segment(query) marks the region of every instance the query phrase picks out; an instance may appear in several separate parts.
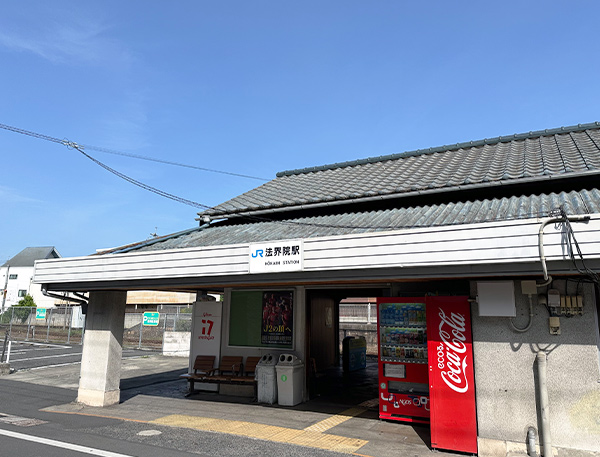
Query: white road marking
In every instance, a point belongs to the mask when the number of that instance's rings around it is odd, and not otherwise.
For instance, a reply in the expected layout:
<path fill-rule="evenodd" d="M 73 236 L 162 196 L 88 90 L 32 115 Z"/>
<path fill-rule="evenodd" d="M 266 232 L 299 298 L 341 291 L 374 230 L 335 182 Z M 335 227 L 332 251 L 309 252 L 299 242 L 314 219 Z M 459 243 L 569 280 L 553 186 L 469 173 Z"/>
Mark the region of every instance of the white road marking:
<path fill-rule="evenodd" d="M 51 358 L 65 357 L 74 356 L 81 356 L 81 353 L 78 352 L 76 353 L 61 354 L 55 355 L 42 356 L 17 359 L 13 360 L 13 362 L 18 362 L 35 360 Z"/>
<path fill-rule="evenodd" d="M 17 370 L 19 371 L 31 371 L 44 369 L 58 367 L 73 365 L 77 365 L 81 364 L 81 361 L 75 361 L 77 362 L 72 362 L 60 364 L 46 365 L 41 366 L 22 369 Z"/>
<path fill-rule="evenodd" d="M 81 364 L 81 363 L 80 359 L 79 361 L 63 363 L 61 364 L 43 365 L 43 366 L 27 368 L 23 369 L 19 369 L 19 371 L 31 371 L 44 369 L 58 367 Z M 143 358 L 148 356 L 142 355 L 144 356 L 132 356 L 122 357 L 122 360 L 129 359 Z M 23 360 L 29 360 L 27 359 L 20 359 Z"/>
<path fill-rule="evenodd" d="M 47 343 L 25 342 L 20 342 L 14 341 L 15 344 L 24 345 L 35 346 L 39 346 L 52 348 L 56 348 L 69 349 L 73 347 L 71 346 L 59 345 L 55 344 Z"/>
<path fill-rule="evenodd" d="M 162 432 L 157 430 L 145 430 L 137 433 L 137 435 L 142 436 L 157 436 L 162 434 Z"/>
<path fill-rule="evenodd" d="M 13 438 L 37 443 L 69 450 L 82 453 L 104 457 L 133 457 L 131 456 L 112 452 L 93 448 L 85 446 L 76 445 L 71 443 L 63 442 L 20 433 L 0 429 L 0 435 L 7 436 Z"/>

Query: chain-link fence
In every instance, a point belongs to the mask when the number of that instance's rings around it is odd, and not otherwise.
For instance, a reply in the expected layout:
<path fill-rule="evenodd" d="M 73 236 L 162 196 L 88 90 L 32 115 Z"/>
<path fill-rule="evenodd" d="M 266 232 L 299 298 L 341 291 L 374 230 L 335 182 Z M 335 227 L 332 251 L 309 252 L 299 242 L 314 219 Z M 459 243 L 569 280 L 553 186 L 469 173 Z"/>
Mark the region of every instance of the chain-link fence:
<path fill-rule="evenodd" d="M 83 320 L 80 307 L 57 308 L 11 307 L 0 315 L 0 327 L 8 333 L 10 340 L 41 342 L 58 342 L 70 344 L 81 344 L 83 336 Z"/>
<path fill-rule="evenodd" d="M 376 323 L 377 321 L 376 308 L 377 310 L 376 304 L 372 303 L 356 304 L 347 304 L 341 303 L 339 306 L 339 310 L 340 322 L 355 323 Z"/>
<path fill-rule="evenodd" d="M 10 341 L 27 341 L 41 343 L 52 343 L 81 344 L 83 339 L 85 319 L 81 312 L 81 307 L 73 307 L 47 308 L 11 307 L 0 315 L 0 335 L 7 333 Z M 189 333 L 191 329 L 191 308 L 170 308 L 168 313 L 154 313 L 158 319 L 144 322 L 144 312 L 125 313 L 123 346 L 131 348 L 162 349 L 165 332 L 176 332 Z"/>
<path fill-rule="evenodd" d="M 125 316 L 125 326 L 123 340 L 123 346 L 126 347 L 161 349 L 163 344 L 165 332 L 191 332 L 192 324 L 192 316 L 191 312 L 185 312 L 183 313 L 176 312 L 172 313 L 155 313 L 159 315 L 158 322 L 154 325 L 144 325 L 144 313 L 127 313 Z"/>

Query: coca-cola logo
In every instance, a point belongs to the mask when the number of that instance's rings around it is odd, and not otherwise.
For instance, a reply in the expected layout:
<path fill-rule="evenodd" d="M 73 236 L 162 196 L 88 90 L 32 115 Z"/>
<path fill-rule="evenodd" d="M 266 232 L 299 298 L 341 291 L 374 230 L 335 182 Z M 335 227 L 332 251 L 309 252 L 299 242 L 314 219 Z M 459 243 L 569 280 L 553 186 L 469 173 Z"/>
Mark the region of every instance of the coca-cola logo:
<path fill-rule="evenodd" d="M 438 367 L 440 370 L 441 376 L 446 385 L 456 392 L 461 394 L 467 392 L 469 387 L 466 371 L 467 364 L 466 327 L 466 319 L 465 315 L 452 312 L 449 317 L 440 307 L 439 314 L 441 320 L 439 327 L 439 335 L 442 342 L 436 347 Z"/>

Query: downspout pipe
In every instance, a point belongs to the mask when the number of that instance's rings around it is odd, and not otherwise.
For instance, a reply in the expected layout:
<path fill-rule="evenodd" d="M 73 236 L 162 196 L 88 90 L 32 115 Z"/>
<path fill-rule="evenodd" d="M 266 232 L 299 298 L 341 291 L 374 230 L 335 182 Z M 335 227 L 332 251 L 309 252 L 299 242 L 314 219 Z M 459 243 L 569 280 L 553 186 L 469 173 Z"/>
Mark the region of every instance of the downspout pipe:
<path fill-rule="evenodd" d="M 42 285 L 42 291 L 43 295 L 49 297 L 61 300 L 72 302 L 79 304 L 83 306 L 87 306 L 88 304 L 88 300 L 84 299 L 83 295 L 76 294 L 77 296 L 82 298 L 77 298 L 55 294 L 47 291 L 47 289 L 46 285 Z"/>
<path fill-rule="evenodd" d="M 538 242 L 539 254 L 542 265 L 544 277 L 544 280 L 550 283 L 552 279 L 548 274 L 545 255 L 544 252 L 543 235 L 544 237 L 544 229 L 547 225 L 552 223 L 563 222 L 567 220 L 571 222 L 576 222 L 587 221 L 591 219 L 591 215 L 571 215 L 573 216 L 561 217 L 552 217 L 544 220 L 541 224 L 538 234 Z"/>
<path fill-rule="evenodd" d="M 547 386 L 547 354 L 541 351 L 536 354 L 538 377 L 538 388 L 541 418 L 541 434 L 543 449 L 542 455 L 545 457 L 552 457 L 552 447 L 551 440 L 549 402 Z"/>

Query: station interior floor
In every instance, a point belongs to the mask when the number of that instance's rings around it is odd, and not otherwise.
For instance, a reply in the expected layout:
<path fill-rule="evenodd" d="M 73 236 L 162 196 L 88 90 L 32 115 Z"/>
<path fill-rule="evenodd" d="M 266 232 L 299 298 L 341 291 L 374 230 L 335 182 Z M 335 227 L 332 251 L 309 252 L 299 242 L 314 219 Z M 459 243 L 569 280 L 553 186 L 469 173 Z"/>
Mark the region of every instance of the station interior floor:
<path fill-rule="evenodd" d="M 338 366 L 332 366 L 320 372 L 309 380 L 309 391 L 311 396 L 311 400 L 319 401 L 346 406 L 353 406 L 362 405 L 374 410 L 378 410 L 378 365 L 376 356 L 367 356 L 366 368 L 352 371 L 344 371 L 341 359 Z"/>
<path fill-rule="evenodd" d="M 310 411 L 331 414 L 344 414 L 343 411 L 355 408 L 364 408 L 364 412 L 360 414 L 362 418 L 379 421 L 378 361 L 377 356 L 367 356 L 366 368 L 345 373 L 341 357 L 339 365 L 330 367 L 317 374 L 319 375 L 309 380 L 310 400 L 293 407 L 284 407 L 299 411 Z M 409 436 L 416 434 L 420 437 L 421 443 L 430 448 L 430 431 L 428 425 L 414 423 L 391 421 L 398 426 L 397 431 L 399 438 L 405 433 Z M 221 402 L 250 404 L 256 403 L 256 399 L 212 393 L 198 392 L 188 398 Z M 270 407 L 278 407 L 278 405 L 270 405 Z"/>

